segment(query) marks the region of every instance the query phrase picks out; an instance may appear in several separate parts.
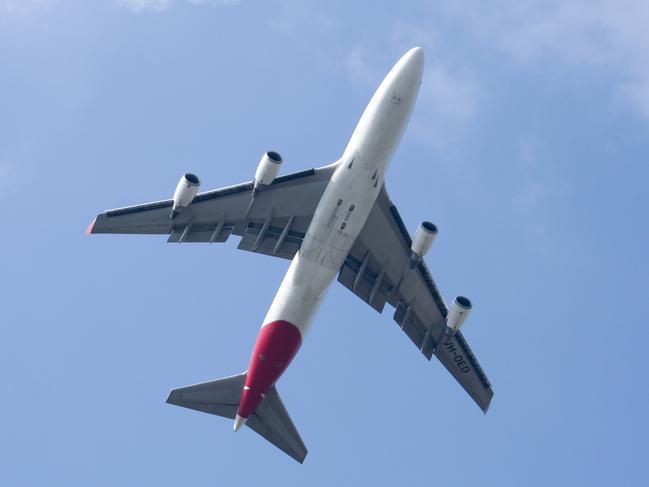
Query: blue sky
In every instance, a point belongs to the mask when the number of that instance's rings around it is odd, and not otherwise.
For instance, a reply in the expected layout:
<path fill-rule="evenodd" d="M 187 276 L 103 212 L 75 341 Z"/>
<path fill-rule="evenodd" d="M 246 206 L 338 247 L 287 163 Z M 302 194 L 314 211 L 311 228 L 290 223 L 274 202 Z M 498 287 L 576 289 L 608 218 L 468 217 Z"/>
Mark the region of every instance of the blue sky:
<path fill-rule="evenodd" d="M 646 482 L 648 376 L 646 372 L 648 265 L 649 82 L 649 6 L 642 1 L 494 2 L 449 1 L 377 2 L 118 0 L 0 0 L 0 214 L 3 222 L 0 333 L 0 469 L 5 485 L 327 485 L 549 485 L 641 485 Z M 490 413 L 483 415 L 439 363 L 425 361 L 386 313 L 380 316 L 340 286 L 333 285 L 298 357 L 277 386 L 310 451 L 301 466 L 246 429 L 234 435 L 230 421 L 164 404 L 168 389 L 244 371 L 254 339 L 288 263 L 236 250 L 236 238 L 224 245 L 170 245 L 159 237 L 85 236 L 83 232 L 96 213 L 111 208 L 171 197 L 180 173 L 196 171 L 206 190 L 251 179 L 261 154 L 272 147 L 285 156 L 284 173 L 329 163 L 339 156 L 373 90 L 400 55 L 415 44 L 426 49 L 426 69 L 417 107 L 387 176 L 387 186 L 411 233 L 424 218 L 436 222 L 441 232 L 426 260 L 446 301 L 465 293 L 475 304 L 464 333 L 495 387 Z"/>

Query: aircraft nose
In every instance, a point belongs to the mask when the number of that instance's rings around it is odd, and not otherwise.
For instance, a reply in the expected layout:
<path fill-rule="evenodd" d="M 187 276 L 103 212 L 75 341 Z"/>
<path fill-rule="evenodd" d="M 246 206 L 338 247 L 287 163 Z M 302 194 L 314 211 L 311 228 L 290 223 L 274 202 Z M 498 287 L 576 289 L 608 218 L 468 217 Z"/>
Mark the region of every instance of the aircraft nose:
<path fill-rule="evenodd" d="M 424 53 L 422 47 L 414 47 L 405 53 L 398 62 L 395 67 L 396 68 L 397 78 L 404 81 L 419 83 L 421 80 L 423 72 L 424 58 Z"/>
<path fill-rule="evenodd" d="M 424 56 L 423 48 L 416 46 L 408 51 L 406 54 L 411 62 L 419 64 L 423 64 Z"/>
<path fill-rule="evenodd" d="M 411 72 L 416 73 L 420 76 L 423 71 L 424 59 L 424 52 L 421 47 L 417 46 L 408 51 L 404 56 L 406 65 Z"/>

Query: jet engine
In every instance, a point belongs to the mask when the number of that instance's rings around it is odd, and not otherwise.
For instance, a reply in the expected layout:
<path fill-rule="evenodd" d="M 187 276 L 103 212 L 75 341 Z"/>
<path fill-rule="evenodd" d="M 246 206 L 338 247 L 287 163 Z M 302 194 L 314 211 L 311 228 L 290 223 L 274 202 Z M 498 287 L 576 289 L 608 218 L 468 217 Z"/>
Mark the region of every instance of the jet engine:
<path fill-rule="evenodd" d="M 421 260 L 429 250 L 438 232 L 437 227 L 432 223 L 428 221 L 424 221 L 417 230 L 411 246 L 411 250 L 416 261 L 417 260 Z"/>
<path fill-rule="evenodd" d="M 272 151 L 267 151 L 262 157 L 255 174 L 255 190 L 261 185 L 267 186 L 271 184 L 275 178 L 283 161 L 281 156 L 278 152 Z"/>
<path fill-rule="evenodd" d="M 472 308 L 472 304 L 468 298 L 461 296 L 455 297 L 455 299 L 450 308 L 446 319 L 448 328 L 455 332 L 459 330 L 463 324 Z"/>
<path fill-rule="evenodd" d="M 191 173 L 186 173 L 180 178 L 173 197 L 173 210 L 172 208 L 171 218 L 173 218 L 181 211 L 190 205 L 197 193 L 200 185 L 200 181 L 198 177 Z"/>

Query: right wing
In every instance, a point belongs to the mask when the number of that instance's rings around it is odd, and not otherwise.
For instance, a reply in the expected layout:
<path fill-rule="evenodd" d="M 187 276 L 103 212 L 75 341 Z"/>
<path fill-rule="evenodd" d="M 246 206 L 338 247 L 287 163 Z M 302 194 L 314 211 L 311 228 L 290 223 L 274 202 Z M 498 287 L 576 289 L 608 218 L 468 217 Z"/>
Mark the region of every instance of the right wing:
<path fill-rule="evenodd" d="M 377 311 L 381 313 L 386 303 L 395 307 L 394 320 L 429 361 L 435 355 L 484 412 L 487 410 L 493 394 L 490 383 L 461 332 L 450 335 L 446 334 L 446 318 L 448 310 L 423 260 L 410 269 L 410 249 L 412 240 L 396 208 L 383 187 L 365 225 L 345 261 L 338 278 L 341 283 Z"/>
<path fill-rule="evenodd" d="M 291 259 L 299 248 L 321 197 L 334 170 L 332 165 L 278 177 L 267 187 L 255 193 L 254 203 L 252 199 L 253 181 L 198 194 L 186 209 L 172 220 L 170 214 L 173 203 L 172 199 L 111 210 L 99 214 L 88 230 L 89 234 L 109 233 L 124 234 L 169 234 L 168 242 L 225 242 L 232 233 L 242 237 L 238 248 L 268 255 Z"/>

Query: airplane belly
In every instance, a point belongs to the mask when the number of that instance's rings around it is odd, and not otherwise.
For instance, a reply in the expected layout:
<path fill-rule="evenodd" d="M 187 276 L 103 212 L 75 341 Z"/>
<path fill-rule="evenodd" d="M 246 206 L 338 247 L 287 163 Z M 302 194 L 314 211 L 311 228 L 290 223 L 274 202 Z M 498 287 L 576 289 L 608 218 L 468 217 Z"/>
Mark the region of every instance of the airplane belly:
<path fill-rule="evenodd" d="M 295 356 L 319 306 L 365 224 L 383 184 L 384 173 L 408 119 L 421 76 L 421 63 L 416 63 L 413 70 L 406 61 L 396 65 L 380 86 L 363 115 L 319 202 L 300 248 L 294 257 L 265 318 L 253 349 L 235 422 L 235 430 L 252 414 Z"/>
<path fill-rule="evenodd" d="M 365 224 L 379 191 L 380 187 L 374 183 L 378 175 L 373 179 L 372 174 L 359 165 L 350 169 L 341 164 L 334 175 L 319 204 L 299 251 L 295 256 L 263 323 L 270 323 L 277 320 L 287 320 L 300 329 L 302 336 L 306 334 L 312 318 L 327 290 L 339 271 L 356 239 Z"/>
<path fill-rule="evenodd" d="M 299 330 L 302 337 L 305 335 L 312 318 L 327 290 L 329 285 L 336 275 L 336 271 L 304 258 L 298 252 L 295 256 L 283 281 L 264 320 L 264 325 L 280 320 L 290 322 Z"/>

